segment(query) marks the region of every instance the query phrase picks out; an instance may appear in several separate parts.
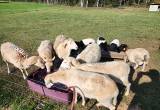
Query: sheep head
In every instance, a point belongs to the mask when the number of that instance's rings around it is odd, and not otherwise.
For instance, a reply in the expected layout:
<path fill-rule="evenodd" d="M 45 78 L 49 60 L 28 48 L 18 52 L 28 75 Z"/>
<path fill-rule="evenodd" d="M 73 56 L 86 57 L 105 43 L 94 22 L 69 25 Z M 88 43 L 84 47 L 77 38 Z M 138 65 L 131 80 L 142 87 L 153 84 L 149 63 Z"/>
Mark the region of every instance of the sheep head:
<path fill-rule="evenodd" d="M 107 43 L 105 39 L 102 37 L 98 37 L 97 40 L 97 44 L 100 45 L 102 43 Z"/>
<path fill-rule="evenodd" d="M 78 47 L 74 40 L 70 38 L 66 39 L 68 40 L 65 40 L 64 44 L 64 48 L 67 48 L 69 50 L 73 49 L 76 50 L 78 49 Z"/>
<path fill-rule="evenodd" d="M 53 65 L 53 61 L 55 58 L 54 56 L 51 60 L 47 60 L 45 64 L 45 65 L 47 69 L 47 73 L 51 72 L 51 68 Z"/>
<path fill-rule="evenodd" d="M 121 45 L 119 40 L 118 39 L 114 39 L 110 44 L 112 44 L 112 43 L 117 45 L 118 48 L 120 45 Z"/>
<path fill-rule="evenodd" d="M 60 69 L 69 69 L 76 66 L 80 64 L 80 62 L 74 58 L 72 57 L 68 57 L 64 59 L 60 66 Z"/>
<path fill-rule="evenodd" d="M 78 47 L 74 41 L 73 39 L 69 38 L 64 41 L 65 42 L 60 43 L 56 50 L 58 50 L 56 52 L 59 58 L 61 59 L 65 59 L 67 56 L 68 58 L 72 49 L 75 50 L 79 49 L 78 48 Z"/>
<path fill-rule="evenodd" d="M 33 56 L 31 57 L 30 57 L 26 59 L 25 60 L 23 64 L 23 67 L 27 69 L 28 68 L 33 65 L 37 65 L 35 66 L 42 68 L 40 69 L 44 69 L 45 68 L 44 61 L 42 60 L 43 59 L 38 56 Z"/>

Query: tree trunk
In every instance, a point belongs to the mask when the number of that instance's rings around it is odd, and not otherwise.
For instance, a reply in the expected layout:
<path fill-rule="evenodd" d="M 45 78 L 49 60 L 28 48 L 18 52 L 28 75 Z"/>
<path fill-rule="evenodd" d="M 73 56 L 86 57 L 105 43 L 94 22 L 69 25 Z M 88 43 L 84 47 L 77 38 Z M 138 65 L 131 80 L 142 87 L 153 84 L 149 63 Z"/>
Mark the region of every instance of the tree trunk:
<path fill-rule="evenodd" d="M 49 0 L 46 0 L 47 4 L 49 4 Z"/>
<path fill-rule="evenodd" d="M 120 7 L 122 4 L 122 0 L 119 0 L 120 4 L 119 3 Z"/>
<path fill-rule="evenodd" d="M 137 3 L 135 2 L 137 1 L 133 0 L 134 5 Z"/>
<path fill-rule="evenodd" d="M 96 7 L 99 7 L 99 0 L 97 0 Z"/>
<path fill-rule="evenodd" d="M 84 0 L 81 0 L 81 6 L 82 8 L 84 4 Z"/>
<path fill-rule="evenodd" d="M 138 6 L 140 4 L 140 0 L 138 0 Z"/>
<path fill-rule="evenodd" d="M 86 9 L 88 6 L 88 0 L 86 0 Z"/>

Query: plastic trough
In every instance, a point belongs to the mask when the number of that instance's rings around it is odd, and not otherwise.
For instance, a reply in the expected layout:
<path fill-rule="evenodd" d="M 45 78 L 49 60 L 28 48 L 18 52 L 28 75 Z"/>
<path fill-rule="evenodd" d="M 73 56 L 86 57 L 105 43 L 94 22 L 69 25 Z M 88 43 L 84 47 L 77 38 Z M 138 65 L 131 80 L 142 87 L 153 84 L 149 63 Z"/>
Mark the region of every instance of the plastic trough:
<path fill-rule="evenodd" d="M 27 82 L 29 87 L 32 91 L 37 93 L 43 96 L 46 96 L 55 101 L 60 102 L 66 104 L 67 104 L 71 103 L 72 97 L 72 92 L 65 87 L 65 86 L 61 84 L 57 84 L 53 85 L 53 87 L 49 89 L 45 87 L 44 82 L 44 78 L 46 75 L 46 71 L 44 70 L 38 69 L 38 70 L 34 72 L 27 78 Z"/>

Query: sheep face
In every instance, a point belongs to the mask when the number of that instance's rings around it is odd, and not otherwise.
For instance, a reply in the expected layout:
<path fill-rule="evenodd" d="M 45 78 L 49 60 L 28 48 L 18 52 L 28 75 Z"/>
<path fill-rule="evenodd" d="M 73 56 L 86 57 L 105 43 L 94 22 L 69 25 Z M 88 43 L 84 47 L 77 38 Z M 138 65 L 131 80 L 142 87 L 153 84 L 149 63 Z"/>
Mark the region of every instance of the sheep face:
<path fill-rule="evenodd" d="M 72 50 L 77 50 L 78 48 L 78 47 L 74 40 L 70 39 L 68 39 L 65 44 L 65 48 L 66 47 L 68 46 L 69 50 L 74 49 Z"/>
<path fill-rule="evenodd" d="M 121 44 L 119 47 L 119 51 L 121 52 L 121 51 L 125 52 L 128 48 L 129 47 L 125 44 Z"/>
<path fill-rule="evenodd" d="M 53 65 L 53 63 L 51 62 L 46 62 L 45 65 L 47 69 L 47 73 L 51 72 L 51 68 Z"/>
<path fill-rule="evenodd" d="M 119 48 L 120 44 L 120 41 L 118 39 L 114 39 L 110 44 L 116 44 Z"/>
<path fill-rule="evenodd" d="M 64 59 L 62 63 L 61 64 L 60 69 L 66 70 L 64 69 L 69 69 L 80 64 L 79 61 L 72 57 L 67 57 L 69 58 Z"/>
<path fill-rule="evenodd" d="M 97 42 L 98 46 L 99 45 L 102 43 L 106 43 L 106 40 L 102 37 L 98 37 Z"/>
<path fill-rule="evenodd" d="M 40 57 L 35 64 L 36 66 L 41 68 L 42 69 L 46 68 L 45 67 L 44 62 Z"/>

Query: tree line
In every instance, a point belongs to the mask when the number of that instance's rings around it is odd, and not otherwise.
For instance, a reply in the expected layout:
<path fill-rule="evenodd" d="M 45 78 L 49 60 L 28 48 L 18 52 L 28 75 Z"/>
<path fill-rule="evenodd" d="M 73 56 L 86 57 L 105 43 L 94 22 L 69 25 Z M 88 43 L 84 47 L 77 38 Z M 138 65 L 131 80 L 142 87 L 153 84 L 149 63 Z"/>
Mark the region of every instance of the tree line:
<path fill-rule="evenodd" d="M 114 6 L 112 7 L 127 5 L 125 6 L 135 5 L 139 5 L 143 4 L 144 5 L 148 5 L 153 2 L 155 1 L 153 0 L 26 0 L 24 1 L 33 2 L 39 2 L 49 4 L 60 4 L 72 6 L 88 7 L 101 7 L 110 6 Z M 18 0 L 14 0 L 16 1 Z"/>

